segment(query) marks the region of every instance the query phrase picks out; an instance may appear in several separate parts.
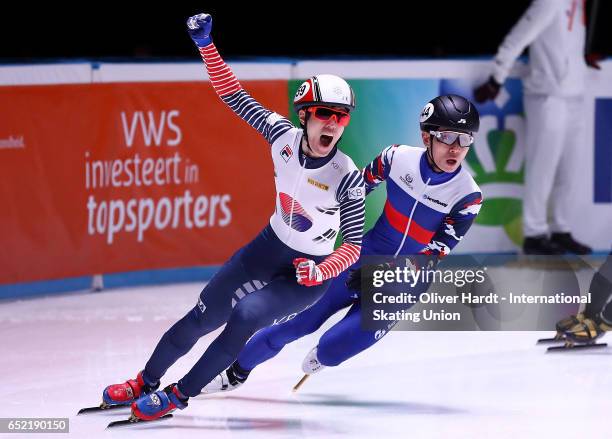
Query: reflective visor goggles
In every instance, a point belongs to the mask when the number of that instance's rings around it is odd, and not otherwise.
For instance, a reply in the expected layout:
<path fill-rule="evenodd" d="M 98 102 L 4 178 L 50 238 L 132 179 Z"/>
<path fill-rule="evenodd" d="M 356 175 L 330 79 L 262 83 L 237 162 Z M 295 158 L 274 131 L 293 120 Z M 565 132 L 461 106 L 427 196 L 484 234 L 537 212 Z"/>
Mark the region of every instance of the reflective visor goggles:
<path fill-rule="evenodd" d="M 456 132 L 450 131 L 430 131 L 430 134 L 434 135 L 439 141 L 447 145 L 453 145 L 459 138 L 459 145 L 462 147 L 468 147 L 475 141 L 472 135 L 465 133 Z"/>
<path fill-rule="evenodd" d="M 337 123 L 341 126 L 345 127 L 349 124 L 350 120 L 350 115 L 348 112 L 337 109 L 327 107 L 317 106 L 312 106 L 306 110 L 314 115 L 314 117 L 322 121 L 327 121 L 333 117 L 335 117 Z"/>

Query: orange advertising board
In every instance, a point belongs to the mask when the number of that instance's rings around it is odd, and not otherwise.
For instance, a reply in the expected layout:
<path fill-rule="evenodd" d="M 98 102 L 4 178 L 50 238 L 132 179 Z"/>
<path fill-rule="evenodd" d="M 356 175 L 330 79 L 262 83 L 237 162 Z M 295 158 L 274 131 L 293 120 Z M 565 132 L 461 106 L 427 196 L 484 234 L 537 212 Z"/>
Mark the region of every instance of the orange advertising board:
<path fill-rule="evenodd" d="M 221 264 L 266 225 L 274 207 L 273 171 L 267 142 L 257 132 L 232 112 L 217 96 L 208 82 L 186 82 L 182 83 L 134 83 L 0 87 L 0 279 L 0 284 L 52 279 L 135 270 Z M 243 85 L 263 105 L 282 114 L 288 114 L 287 81 L 245 81 Z"/>

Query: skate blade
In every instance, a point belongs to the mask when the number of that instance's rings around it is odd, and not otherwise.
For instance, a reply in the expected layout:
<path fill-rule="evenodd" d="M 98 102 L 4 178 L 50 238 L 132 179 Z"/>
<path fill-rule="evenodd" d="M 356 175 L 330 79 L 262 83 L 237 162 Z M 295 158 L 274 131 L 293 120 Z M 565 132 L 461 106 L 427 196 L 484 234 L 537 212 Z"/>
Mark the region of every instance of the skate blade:
<path fill-rule="evenodd" d="M 105 411 L 121 409 L 129 409 L 131 404 L 123 405 L 109 405 L 105 403 L 101 403 L 99 406 L 89 407 L 83 408 L 78 411 L 77 415 L 92 413 L 97 413 Z"/>
<path fill-rule="evenodd" d="M 167 414 L 155 420 L 142 420 L 138 418 L 133 416 L 133 415 L 129 418 L 125 420 L 116 421 L 112 422 L 107 425 L 106 429 L 138 424 L 151 423 L 157 422 L 169 419 L 173 417 L 173 414 Z"/>
<path fill-rule="evenodd" d="M 547 352 L 558 352 L 578 350 L 583 350 L 599 348 L 603 348 L 607 347 L 607 343 L 594 343 L 574 344 L 565 342 L 567 343 L 562 346 L 556 346 L 547 348 Z"/>
<path fill-rule="evenodd" d="M 566 341 L 565 337 L 562 336 L 560 337 L 545 338 L 539 339 L 537 340 L 537 344 L 544 344 L 559 343 L 563 343 Z"/>
<path fill-rule="evenodd" d="M 292 390 L 293 392 L 297 392 L 299 389 L 309 377 L 310 376 L 309 374 L 305 374 L 300 380 L 293 388 Z"/>

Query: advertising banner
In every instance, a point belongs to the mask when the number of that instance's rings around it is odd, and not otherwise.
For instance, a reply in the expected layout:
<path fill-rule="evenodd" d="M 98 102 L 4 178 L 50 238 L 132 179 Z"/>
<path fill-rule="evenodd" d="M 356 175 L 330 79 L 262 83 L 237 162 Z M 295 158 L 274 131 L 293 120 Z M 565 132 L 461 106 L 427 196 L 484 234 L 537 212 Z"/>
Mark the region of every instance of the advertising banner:
<path fill-rule="evenodd" d="M 188 83 L 129 83 L 0 87 L 0 172 L 2 176 L 0 230 L 3 250 L 0 254 L 0 284 L 134 270 L 221 264 L 238 248 L 253 237 L 265 226 L 274 207 L 273 172 L 267 143 L 257 132 L 226 107 L 207 82 Z M 287 113 L 287 81 L 247 81 L 244 86 L 267 107 Z"/>

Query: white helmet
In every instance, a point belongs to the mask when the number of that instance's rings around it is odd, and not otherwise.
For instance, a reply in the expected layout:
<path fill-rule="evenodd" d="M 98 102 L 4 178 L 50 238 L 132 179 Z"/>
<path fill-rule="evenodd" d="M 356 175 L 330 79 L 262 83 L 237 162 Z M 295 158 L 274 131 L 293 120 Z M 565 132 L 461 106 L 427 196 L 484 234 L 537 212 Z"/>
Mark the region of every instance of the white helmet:
<path fill-rule="evenodd" d="M 294 109 L 296 113 L 301 109 L 312 106 L 320 105 L 341 106 L 346 108 L 349 112 L 355 109 L 355 96 L 353 90 L 345 80 L 335 75 L 327 74 L 320 74 L 312 77 L 303 83 L 301 85 L 296 92 L 294 99 Z"/>

